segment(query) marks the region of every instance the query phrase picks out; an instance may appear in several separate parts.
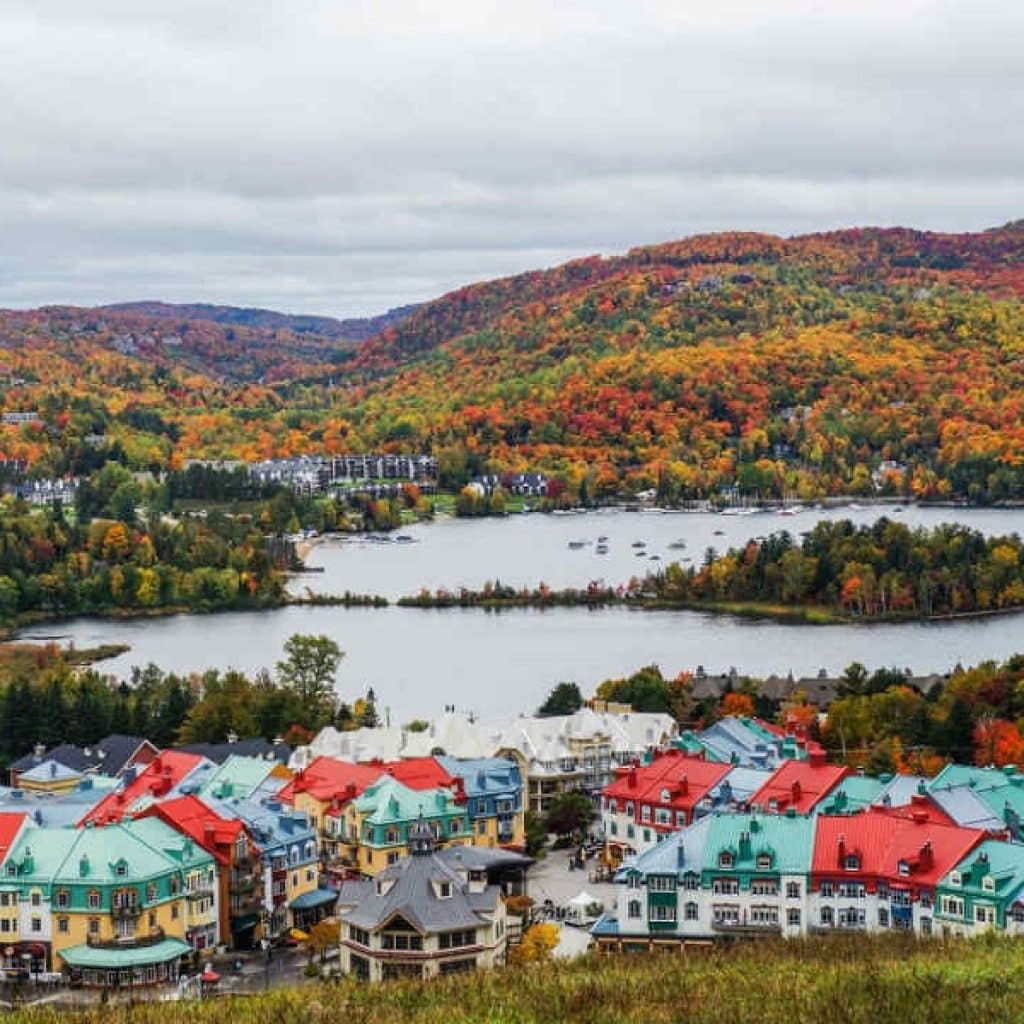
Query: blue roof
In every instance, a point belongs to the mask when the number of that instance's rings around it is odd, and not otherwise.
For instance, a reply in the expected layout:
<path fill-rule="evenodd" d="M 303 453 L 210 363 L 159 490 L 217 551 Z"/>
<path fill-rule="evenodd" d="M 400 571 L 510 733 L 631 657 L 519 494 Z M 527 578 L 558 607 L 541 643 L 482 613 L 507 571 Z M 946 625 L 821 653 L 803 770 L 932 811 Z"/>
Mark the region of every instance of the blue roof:
<path fill-rule="evenodd" d="M 1005 822 L 994 814 L 991 808 L 967 784 L 933 790 L 929 796 L 957 825 L 968 827 L 999 831 L 1006 827 Z"/>
<path fill-rule="evenodd" d="M 263 852 L 272 854 L 277 850 L 285 849 L 290 845 L 317 839 L 316 826 L 305 813 L 275 801 L 257 802 L 251 799 L 234 798 L 223 800 L 212 797 L 203 797 L 203 803 L 225 818 L 238 818 L 250 829 Z"/>
<path fill-rule="evenodd" d="M 117 784 L 117 780 L 103 776 L 86 776 L 73 790 L 58 794 L 0 787 L 0 811 L 28 813 L 35 825 L 56 828 L 73 826 L 110 792 Z"/>
<path fill-rule="evenodd" d="M 507 759 L 493 757 L 485 758 L 463 759 L 442 755 L 434 757 L 448 774 L 462 779 L 467 797 L 474 798 L 490 795 L 501 794 L 520 789 L 522 785 L 517 765 Z"/>
<path fill-rule="evenodd" d="M 714 816 L 707 816 L 676 833 L 670 834 L 667 838 L 637 855 L 626 859 L 617 875 L 623 876 L 635 871 L 645 876 L 649 874 L 672 874 L 681 875 L 688 872 L 699 874 L 702 870 L 705 851 Z"/>
<path fill-rule="evenodd" d="M 590 930 L 590 934 L 596 936 L 617 936 L 619 933 L 618 923 L 616 919 L 606 913 L 596 922 Z"/>
<path fill-rule="evenodd" d="M 309 909 L 337 901 L 338 893 L 335 889 L 316 889 L 303 893 L 290 902 L 290 909 Z"/>

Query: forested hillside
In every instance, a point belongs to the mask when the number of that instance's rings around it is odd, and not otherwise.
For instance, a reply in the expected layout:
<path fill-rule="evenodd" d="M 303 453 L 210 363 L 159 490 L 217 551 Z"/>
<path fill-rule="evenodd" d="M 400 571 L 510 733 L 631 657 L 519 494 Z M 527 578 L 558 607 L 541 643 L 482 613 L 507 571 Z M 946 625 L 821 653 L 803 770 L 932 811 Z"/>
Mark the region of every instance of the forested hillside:
<path fill-rule="evenodd" d="M 41 411 L 42 424 L 5 425 L 0 432 L 0 454 L 59 469 L 83 434 L 100 431 L 116 439 L 132 468 L 162 468 L 196 456 L 252 459 L 305 452 L 434 451 L 448 482 L 457 485 L 474 472 L 537 469 L 562 478 L 569 499 L 656 487 L 663 500 L 714 495 L 733 485 L 749 496 L 885 493 L 995 501 L 1024 499 L 1024 221 L 984 233 L 952 235 L 874 228 L 791 238 L 741 233 L 701 236 L 469 286 L 409 311 L 356 348 L 312 317 L 279 323 L 263 311 L 237 311 L 144 304 L 112 310 L 49 309 L 0 315 L 0 397 L 5 411 Z"/>

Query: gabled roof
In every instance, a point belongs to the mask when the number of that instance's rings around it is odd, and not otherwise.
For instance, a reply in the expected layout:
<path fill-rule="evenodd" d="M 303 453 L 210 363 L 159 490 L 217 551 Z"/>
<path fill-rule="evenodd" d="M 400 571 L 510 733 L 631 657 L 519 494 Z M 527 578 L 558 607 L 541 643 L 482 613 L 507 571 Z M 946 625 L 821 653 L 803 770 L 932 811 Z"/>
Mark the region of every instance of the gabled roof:
<path fill-rule="evenodd" d="M 139 802 L 148 803 L 153 799 L 163 797 L 189 773 L 204 761 L 199 755 L 167 750 L 158 755 L 140 771 L 130 778 L 125 778 L 120 788 L 109 794 L 84 817 L 81 823 L 107 824 L 133 812 Z"/>
<path fill-rule="evenodd" d="M 72 770 L 80 772 L 97 771 L 113 776 L 119 774 L 127 762 L 143 744 L 153 747 L 144 737 L 119 734 L 110 734 L 89 747 L 81 747 L 71 744 L 61 744 L 47 751 L 41 756 L 30 752 L 9 765 L 11 772 L 18 773 L 30 770 L 44 760 L 54 760 Z"/>
<path fill-rule="evenodd" d="M 31 768 L 21 773 L 19 777 L 19 784 L 26 782 L 38 783 L 42 785 L 64 781 L 68 781 L 81 779 L 83 774 L 80 770 L 70 768 L 55 759 L 48 759 L 42 761 Z"/>
<path fill-rule="evenodd" d="M 762 787 L 771 776 L 771 772 L 764 769 L 757 769 L 739 765 L 733 765 L 722 779 L 708 790 L 707 796 L 715 807 L 723 803 L 746 804 L 750 797 Z"/>
<path fill-rule="evenodd" d="M 885 787 L 885 783 L 874 777 L 852 773 L 844 778 L 836 788 L 832 790 L 819 806 L 820 813 L 841 814 L 848 814 L 863 810 L 877 801 Z"/>
<path fill-rule="evenodd" d="M 518 766 L 508 759 L 489 757 L 485 758 L 461 759 L 445 756 L 438 756 L 436 760 L 450 777 L 461 779 L 465 793 L 468 798 L 475 798 L 504 793 L 522 788 Z"/>
<path fill-rule="evenodd" d="M 635 803 L 656 804 L 685 810 L 692 809 L 706 794 L 711 787 L 719 783 L 729 774 L 731 766 L 685 755 L 681 750 L 672 749 L 659 755 L 649 765 L 618 769 L 616 780 L 605 787 L 604 794 L 607 798 L 631 800 Z"/>
<path fill-rule="evenodd" d="M 457 781 L 445 769 L 435 756 L 403 759 L 391 762 L 373 762 L 369 767 L 377 767 L 382 772 L 394 778 L 410 788 L 421 790 L 444 788 L 453 788 Z"/>
<path fill-rule="evenodd" d="M 0 865 L 4 861 L 14 844 L 22 828 L 26 824 L 27 815 L 24 813 L 0 812 Z"/>
<path fill-rule="evenodd" d="M 314 824 L 306 814 L 291 807 L 275 801 L 259 803 L 251 799 L 231 798 L 223 801 L 209 796 L 203 801 L 222 818 L 237 818 L 249 829 L 264 855 L 274 855 L 291 845 L 317 839 L 317 832 Z"/>
<path fill-rule="evenodd" d="M 983 799 L 981 794 L 964 785 L 933 790 L 928 795 L 930 800 L 955 823 L 962 826 L 999 832 L 1005 830 L 1006 824 Z"/>
<path fill-rule="evenodd" d="M 221 799 L 226 799 L 234 797 L 246 798 L 263 783 L 276 766 L 276 762 L 248 756 L 232 755 L 216 768 L 200 787 L 197 794 L 202 797 L 215 796 Z"/>
<path fill-rule="evenodd" d="M 298 771 L 295 777 L 279 791 L 279 798 L 285 803 L 293 803 L 297 792 L 305 792 L 321 803 L 334 800 L 345 801 L 356 798 L 370 785 L 379 779 L 382 774 L 380 766 L 363 765 L 328 757 L 318 757 L 305 768 Z"/>
<path fill-rule="evenodd" d="M 834 876 L 841 874 L 855 878 L 867 876 L 885 879 L 891 883 L 932 886 L 985 837 L 984 831 L 943 824 L 936 821 L 900 817 L 878 810 L 870 810 L 858 815 L 846 816 L 818 815 L 814 844 L 813 873 Z M 859 866 L 853 870 L 845 870 L 846 857 L 856 857 Z"/>
<path fill-rule="evenodd" d="M 816 757 L 808 761 L 786 761 L 781 764 L 761 789 L 750 797 L 750 804 L 766 811 L 784 811 L 792 808 L 799 814 L 808 813 L 842 781 L 850 774 L 849 769 L 841 765 L 828 765 Z"/>
<path fill-rule="evenodd" d="M 481 893 L 471 893 L 468 885 L 456 870 L 437 854 L 404 857 L 380 873 L 368 887 L 362 886 L 357 890 L 342 890 L 340 902 L 352 901 L 354 905 L 339 914 L 346 922 L 373 931 L 396 917 L 401 917 L 422 933 L 433 933 L 481 926 L 487 921 L 483 915 L 493 911 L 501 897 L 498 885 L 488 885 Z M 446 898 L 439 898 L 434 887 L 439 882 L 449 884 L 451 895 Z"/>
<path fill-rule="evenodd" d="M 245 827 L 239 818 L 226 818 L 221 816 L 193 794 L 151 805 L 139 817 L 157 816 L 166 823 L 191 838 L 216 858 L 219 864 L 228 864 L 231 858 L 230 852 L 224 848 L 234 843 Z"/>
<path fill-rule="evenodd" d="M 1007 904 L 1019 901 L 1024 889 L 1024 846 L 990 839 L 981 843 L 953 867 L 961 874 L 960 886 L 953 887 L 947 873 L 940 881 L 940 885 L 967 894 L 1001 902 Z M 983 887 L 983 879 L 989 876 L 993 879 L 995 892 L 987 892 Z"/>

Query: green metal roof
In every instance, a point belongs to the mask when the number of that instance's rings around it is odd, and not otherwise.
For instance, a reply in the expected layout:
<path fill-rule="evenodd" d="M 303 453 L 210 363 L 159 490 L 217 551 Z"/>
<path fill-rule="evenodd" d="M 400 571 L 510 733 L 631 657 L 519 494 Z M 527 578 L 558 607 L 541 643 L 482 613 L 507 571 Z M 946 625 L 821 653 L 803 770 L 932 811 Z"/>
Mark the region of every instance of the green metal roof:
<path fill-rule="evenodd" d="M 814 818 L 796 815 L 731 814 L 713 816 L 704 851 L 704 871 L 720 871 L 718 858 L 721 851 L 729 850 L 736 859 L 732 871 L 743 872 L 755 870 L 756 856 L 764 851 L 772 855 L 772 874 L 806 874 L 810 872 L 813 853 L 815 824 Z M 741 845 L 741 837 L 746 834 L 750 837 L 749 852 L 745 853 Z"/>
<path fill-rule="evenodd" d="M 372 786 L 353 802 L 358 812 L 366 815 L 365 824 L 384 825 L 415 820 L 421 815 L 428 817 L 464 814 L 464 809 L 457 804 L 449 791 L 440 789 L 414 790 L 393 778 L 386 776 Z"/>
<path fill-rule="evenodd" d="M 255 757 L 233 755 L 228 757 L 200 788 L 198 794 L 200 798 L 211 796 L 221 799 L 236 797 L 244 799 L 250 796 L 253 791 L 263 783 L 276 766 L 276 762 L 270 761 Z"/>
<path fill-rule="evenodd" d="M 290 909 L 309 909 L 337 901 L 338 893 L 332 889 L 315 889 L 300 895 L 290 902 Z"/>
<path fill-rule="evenodd" d="M 867 808 L 879 798 L 886 784 L 876 778 L 869 776 L 851 775 L 846 777 L 816 810 L 818 813 L 833 814 L 851 813 Z"/>
<path fill-rule="evenodd" d="M 86 945 L 75 946 L 62 950 L 60 955 L 66 964 L 76 968 L 117 970 L 166 962 L 191 953 L 191 948 L 186 942 L 176 938 L 166 938 L 161 941 L 148 946 L 136 946 L 128 948 L 108 947 L 97 947 Z"/>
<path fill-rule="evenodd" d="M 992 901 L 1007 902 L 1019 894 L 1024 884 L 1024 849 L 1021 845 L 995 840 L 987 840 L 982 843 L 957 865 L 956 870 L 962 874 L 962 884 L 958 887 L 951 886 L 947 874 L 938 885 L 945 890 Z M 984 892 L 981 879 L 990 874 L 995 882 L 995 893 Z M 983 857 L 987 858 L 987 864 L 982 861 Z"/>
<path fill-rule="evenodd" d="M 213 856 L 189 837 L 184 835 L 159 818 L 154 816 L 125 822 L 125 826 L 135 836 L 155 851 L 171 860 L 175 866 L 179 866 L 186 871 L 212 866 L 214 862 Z"/>

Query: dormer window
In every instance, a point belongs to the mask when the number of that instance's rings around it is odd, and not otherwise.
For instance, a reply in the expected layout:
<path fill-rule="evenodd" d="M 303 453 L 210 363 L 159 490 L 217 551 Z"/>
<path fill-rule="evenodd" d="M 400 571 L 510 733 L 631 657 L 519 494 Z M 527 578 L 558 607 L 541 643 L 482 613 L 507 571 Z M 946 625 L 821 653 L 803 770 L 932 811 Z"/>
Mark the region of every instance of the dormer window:
<path fill-rule="evenodd" d="M 731 852 L 723 851 L 719 855 L 718 862 L 719 867 L 726 868 L 732 868 L 734 864 L 734 858 Z"/>
<path fill-rule="evenodd" d="M 671 797 L 670 790 L 667 788 L 662 788 L 660 795 L 661 802 L 666 803 L 670 801 Z"/>
<path fill-rule="evenodd" d="M 988 893 L 995 893 L 995 882 L 993 876 L 985 876 L 982 880 L 982 890 Z"/>
<path fill-rule="evenodd" d="M 117 877 L 126 877 L 128 873 L 127 865 L 123 862 L 119 862 L 115 867 L 115 873 Z"/>
<path fill-rule="evenodd" d="M 772 866 L 772 858 L 770 853 L 759 853 L 756 858 L 756 867 L 760 870 L 769 870 Z"/>
<path fill-rule="evenodd" d="M 448 882 L 441 882 L 439 886 L 439 895 L 441 899 L 447 899 L 451 897 L 451 884 Z"/>
<path fill-rule="evenodd" d="M 949 882 L 951 886 L 960 887 L 962 884 L 962 877 L 960 871 L 954 871 L 950 873 Z"/>
<path fill-rule="evenodd" d="M 844 869 L 850 871 L 856 871 L 860 869 L 860 858 L 856 855 L 847 855 L 844 860 Z"/>
<path fill-rule="evenodd" d="M 9 863 L 7 866 L 6 872 L 9 877 L 16 877 L 17 873 L 17 866 L 13 863 Z"/>
<path fill-rule="evenodd" d="M 899 860 L 897 867 L 899 875 L 905 877 L 910 875 L 910 864 L 905 860 Z"/>

